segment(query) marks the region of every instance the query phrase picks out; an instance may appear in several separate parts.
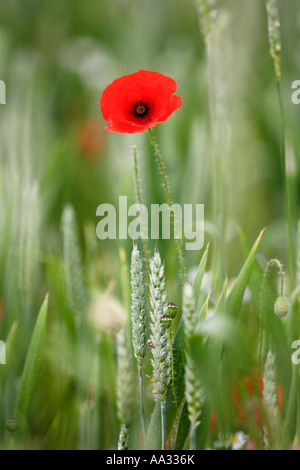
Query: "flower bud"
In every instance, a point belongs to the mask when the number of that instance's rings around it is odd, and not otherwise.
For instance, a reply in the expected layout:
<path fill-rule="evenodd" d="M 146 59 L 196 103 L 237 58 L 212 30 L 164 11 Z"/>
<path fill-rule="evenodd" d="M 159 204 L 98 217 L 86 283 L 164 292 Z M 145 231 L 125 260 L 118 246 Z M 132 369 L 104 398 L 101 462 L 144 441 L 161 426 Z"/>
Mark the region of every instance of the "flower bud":
<path fill-rule="evenodd" d="M 287 298 L 283 296 L 279 296 L 275 302 L 274 306 L 274 310 L 275 314 L 281 318 L 286 316 L 288 314 L 289 310 L 289 302 Z"/>
<path fill-rule="evenodd" d="M 14 417 L 9 417 L 11 418 L 7 418 L 5 421 L 7 431 L 11 433 L 12 434 L 17 430 L 19 421 L 18 419 Z"/>
<path fill-rule="evenodd" d="M 178 311 L 178 306 L 171 302 L 168 302 L 168 315 L 173 319 L 175 318 Z"/>
<path fill-rule="evenodd" d="M 173 319 L 170 315 L 166 315 L 162 317 L 161 320 L 162 323 L 165 328 L 168 329 L 171 325 Z"/>

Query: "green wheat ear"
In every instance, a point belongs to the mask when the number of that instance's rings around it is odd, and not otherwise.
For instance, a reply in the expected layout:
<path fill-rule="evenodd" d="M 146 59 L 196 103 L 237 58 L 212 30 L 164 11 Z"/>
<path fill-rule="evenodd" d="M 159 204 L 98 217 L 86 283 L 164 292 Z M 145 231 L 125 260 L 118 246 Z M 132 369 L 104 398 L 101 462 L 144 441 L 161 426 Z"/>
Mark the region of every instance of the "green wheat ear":
<path fill-rule="evenodd" d="M 279 443 L 280 433 L 279 412 L 277 404 L 277 380 L 276 375 L 275 357 L 271 350 L 269 350 L 265 364 L 263 379 L 263 402 L 264 420 L 265 424 L 263 428 L 265 449 L 269 449 Z"/>
<path fill-rule="evenodd" d="M 146 321 L 144 277 L 143 264 L 141 254 L 137 248 L 138 247 L 134 244 L 131 257 L 131 313 L 132 335 L 132 340 L 135 358 L 137 359 L 138 366 L 139 382 L 140 408 L 141 421 L 144 437 L 146 433 L 146 424 L 144 408 L 143 383 L 143 375 L 142 371 L 146 349 Z"/>
<path fill-rule="evenodd" d="M 278 14 L 277 0 L 266 0 L 266 5 L 268 20 L 268 30 L 270 50 L 270 54 L 273 60 L 276 78 L 277 82 L 281 80 L 281 46 L 280 27 L 279 12 Z"/>
<path fill-rule="evenodd" d="M 144 274 L 143 269 L 143 264 L 141 254 L 136 245 L 134 245 L 131 257 L 131 311 L 132 333 L 132 341 L 134 350 L 134 354 L 137 360 L 139 372 L 141 373 L 146 350 L 146 323 L 145 300 Z"/>
<path fill-rule="evenodd" d="M 195 0 L 196 6 L 198 10 L 199 21 L 204 40 L 207 46 L 209 42 L 210 38 L 210 34 L 212 27 L 212 25 L 215 19 L 217 14 L 216 5 L 216 0 Z"/>
<path fill-rule="evenodd" d="M 151 327 L 152 359 L 153 375 L 160 400 L 164 402 L 167 389 L 171 379 L 171 357 L 167 331 L 161 319 L 166 316 L 168 311 L 168 307 L 166 299 L 164 268 L 158 251 L 157 250 L 150 262 L 150 297 L 151 311 L 150 315 L 151 321 Z"/>
<path fill-rule="evenodd" d="M 126 425 L 123 423 L 121 426 L 118 443 L 118 450 L 128 450 L 129 446 L 129 431 Z"/>
<path fill-rule="evenodd" d="M 152 357 L 151 361 L 153 369 L 153 375 L 161 404 L 162 447 L 164 450 L 166 443 L 166 426 L 165 403 L 167 389 L 171 380 L 171 353 L 168 332 L 161 320 L 168 314 L 168 306 L 166 298 L 164 267 L 159 254 L 157 250 L 150 262 L 150 304 L 151 310 L 150 314 L 151 322 L 151 334 L 150 338 L 152 345 L 151 349 L 152 353 Z"/>

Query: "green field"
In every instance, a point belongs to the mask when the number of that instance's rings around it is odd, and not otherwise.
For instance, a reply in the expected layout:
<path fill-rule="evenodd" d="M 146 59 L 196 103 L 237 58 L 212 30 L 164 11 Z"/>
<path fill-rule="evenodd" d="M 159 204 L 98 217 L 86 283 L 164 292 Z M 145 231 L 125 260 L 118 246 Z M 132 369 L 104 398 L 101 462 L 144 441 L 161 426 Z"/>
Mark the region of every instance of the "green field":
<path fill-rule="evenodd" d="M 5 0 L 0 5 L 0 341 L 0 449 L 162 449 L 288 449 L 300 446 L 300 396 L 298 354 L 299 327 L 300 249 L 299 195 L 300 169 L 300 81 L 300 58 L 299 54 L 300 8 L 298 0 Z M 99 101 L 106 87 L 118 78 L 141 70 L 155 71 L 175 80 L 183 104 L 149 132 L 121 133 L 106 131 Z M 174 230 L 165 238 L 161 226 L 158 238 L 150 237 L 152 205 L 169 203 L 204 205 L 204 242 L 201 249 L 186 250 L 188 239 L 174 241 Z M 134 273 L 132 262 L 133 241 L 127 232 L 119 237 L 120 197 L 127 196 L 128 207 L 141 201 L 148 210 L 149 238 L 136 240 L 138 252 Z M 100 218 L 96 207 L 108 203 L 116 208 L 116 238 L 100 239 L 96 231 Z M 168 301 L 179 307 L 175 318 L 164 324 Z M 124 107 L 122 96 L 113 106 Z M 137 362 L 137 343 L 143 351 Z M 124 102 L 130 98 L 124 87 Z"/>

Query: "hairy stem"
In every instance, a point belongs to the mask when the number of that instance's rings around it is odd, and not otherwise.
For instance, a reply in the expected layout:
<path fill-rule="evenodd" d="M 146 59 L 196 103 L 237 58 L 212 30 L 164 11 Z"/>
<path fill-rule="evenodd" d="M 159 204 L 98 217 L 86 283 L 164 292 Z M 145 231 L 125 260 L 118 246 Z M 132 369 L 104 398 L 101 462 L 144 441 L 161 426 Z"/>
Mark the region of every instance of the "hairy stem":
<path fill-rule="evenodd" d="M 172 387 L 174 399 L 174 402 L 177 410 L 178 410 L 178 406 L 176 396 L 175 388 L 174 371 L 174 367 L 173 352 L 172 339 L 171 332 L 172 331 L 168 330 L 168 337 L 170 345 L 171 359 L 171 373 Z"/>

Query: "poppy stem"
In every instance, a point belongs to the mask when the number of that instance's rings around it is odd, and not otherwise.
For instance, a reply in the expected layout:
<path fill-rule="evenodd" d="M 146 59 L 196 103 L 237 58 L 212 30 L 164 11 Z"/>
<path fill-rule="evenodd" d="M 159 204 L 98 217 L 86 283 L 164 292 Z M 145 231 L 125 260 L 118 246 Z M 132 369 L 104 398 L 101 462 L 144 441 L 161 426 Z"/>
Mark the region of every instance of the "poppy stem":
<path fill-rule="evenodd" d="M 177 246 L 178 251 L 179 261 L 181 272 L 181 277 L 184 285 L 185 279 L 185 270 L 184 266 L 183 253 L 180 239 L 176 237 L 177 231 L 177 227 L 175 218 L 174 213 L 172 209 L 172 202 L 169 188 L 162 160 L 158 147 L 152 132 L 150 128 L 148 130 L 153 148 L 157 159 L 162 177 L 166 195 L 167 200 L 170 210 L 170 215 L 174 227 L 175 239 Z"/>

